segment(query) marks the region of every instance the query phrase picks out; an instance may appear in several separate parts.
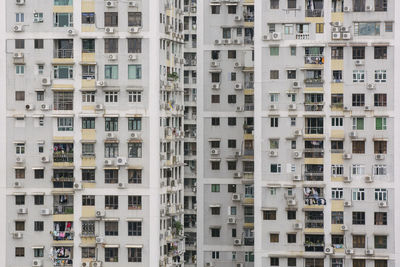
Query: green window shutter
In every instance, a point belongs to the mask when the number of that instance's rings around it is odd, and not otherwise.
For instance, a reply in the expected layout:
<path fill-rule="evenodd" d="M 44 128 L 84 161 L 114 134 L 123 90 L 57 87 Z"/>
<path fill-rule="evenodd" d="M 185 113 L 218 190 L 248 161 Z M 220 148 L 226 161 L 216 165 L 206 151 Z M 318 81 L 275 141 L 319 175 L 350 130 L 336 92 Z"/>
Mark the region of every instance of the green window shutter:
<path fill-rule="evenodd" d="M 381 118 L 376 118 L 376 130 L 382 130 L 382 125 L 383 127 L 382 122 L 383 124 L 383 119 Z"/>

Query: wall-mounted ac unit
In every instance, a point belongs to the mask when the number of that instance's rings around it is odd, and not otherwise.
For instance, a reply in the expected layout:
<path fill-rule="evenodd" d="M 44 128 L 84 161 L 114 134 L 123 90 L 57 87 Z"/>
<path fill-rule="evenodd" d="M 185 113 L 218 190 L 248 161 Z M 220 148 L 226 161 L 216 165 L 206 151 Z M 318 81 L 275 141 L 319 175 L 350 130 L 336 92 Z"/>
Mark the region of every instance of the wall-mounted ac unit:
<path fill-rule="evenodd" d="M 360 66 L 364 65 L 364 60 L 363 60 L 357 59 L 359 60 L 355 60 L 355 64 L 356 66 Z"/>
<path fill-rule="evenodd" d="M 345 231 L 349 230 L 348 226 L 346 225 L 341 225 L 340 229 L 343 231 Z"/>
<path fill-rule="evenodd" d="M 351 176 L 345 176 L 343 179 L 344 182 L 347 183 L 351 182 L 352 180 Z"/>
<path fill-rule="evenodd" d="M 378 205 L 380 208 L 384 208 L 388 207 L 388 205 L 387 201 L 380 201 L 378 204 Z"/>
<path fill-rule="evenodd" d="M 302 179 L 301 175 L 294 175 L 293 177 L 293 181 L 301 181 Z"/>
<path fill-rule="evenodd" d="M 14 184 L 14 188 L 21 188 L 23 185 L 21 181 L 15 181 Z"/>
<path fill-rule="evenodd" d="M 129 27 L 128 31 L 131 33 L 139 33 L 140 31 L 140 27 Z"/>
<path fill-rule="evenodd" d="M 117 54 L 109 54 L 108 56 L 108 60 L 109 60 L 113 61 L 118 59 L 118 58 Z"/>
<path fill-rule="evenodd" d="M 16 239 L 21 239 L 23 237 L 23 233 L 21 232 L 14 232 L 13 234 L 13 238 Z"/>
<path fill-rule="evenodd" d="M 136 2 L 132 1 L 129 1 L 128 4 L 129 7 L 137 7 L 138 6 Z"/>
<path fill-rule="evenodd" d="M 297 230 L 301 230 L 303 227 L 301 223 L 295 223 L 293 226 L 294 229 Z"/>
<path fill-rule="evenodd" d="M 376 85 L 372 83 L 368 83 L 366 87 L 368 90 L 372 90 L 376 89 Z"/>
<path fill-rule="evenodd" d="M 234 217 L 228 217 L 228 219 L 227 223 L 230 224 L 235 224 L 236 222 L 236 218 Z"/>
<path fill-rule="evenodd" d="M 41 161 L 42 163 L 46 163 L 50 161 L 49 157 L 45 156 L 43 156 L 42 158 L 41 156 Z"/>
<path fill-rule="evenodd" d="M 279 32 L 273 32 L 271 36 L 272 40 L 281 40 L 281 33 Z"/>
<path fill-rule="evenodd" d="M 278 151 L 276 150 L 270 150 L 269 152 L 269 156 L 272 157 L 277 157 L 278 155 Z"/>
<path fill-rule="evenodd" d="M 344 33 L 342 33 L 342 39 L 346 40 L 350 40 L 351 38 L 351 34 L 348 32 Z"/>
<path fill-rule="evenodd" d="M 115 32 L 113 31 L 115 31 L 113 27 L 105 27 L 105 33 L 109 33 L 110 34 Z"/>
<path fill-rule="evenodd" d="M 332 35 L 332 40 L 340 40 L 341 38 L 341 34 L 338 32 L 333 32 Z"/>
<path fill-rule="evenodd" d="M 385 154 L 376 154 L 375 157 L 376 160 L 384 160 L 385 158 Z"/>
<path fill-rule="evenodd" d="M 243 112 L 244 111 L 244 107 L 240 106 L 237 106 L 236 108 L 236 112 Z"/>
<path fill-rule="evenodd" d="M 234 239 L 234 242 L 233 242 L 235 246 L 240 246 L 242 243 L 241 239 Z"/>
<path fill-rule="evenodd" d="M 241 21 L 241 16 L 237 15 L 234 17 L 235 22 L 236 21 Z"/>
<path fill-rule="evenodd" d="M 82 184 L 80 183 L 75 182 L 73 185 L 74 190 L 82 190 Z"/>
<path fill-rule="evenodd" d="M 32 267 L 42 267 L 43 265 L 43 264 L 42 260 L 36 259 L 32 261 Z"/>
<path fill-rule="evenodd" d="M 351 8 L 348 6 L 344 6 L 343 9 L 344 12 L 351 12 Z"/>
<path fill-rule="evenodd" d="M 235 172 L 234 174 L 234 178 L 241 178 L 242 177 L 242 173 L 240 172 Z"/>
<path fill-rule="evenodd" d="M 243 88 L 241 83 L 236 83 L 235 86 L 235 90 L 241 90 Z"/>
<path fill-rule="evenodd" d="M 326 254 L 330 255 L 334 253 L 334 248 L 332 247 L 325 247 L 324 252 Z"/>
<path fill-rule="evenodd" d="M 117 157 L 117 165 L 126 165 L 127 163 L 127 161 L 125 157 Z"/>
<path fill-rule="evenodd" d="M 212 89 L 216 90 L 220 89 L 220 84 L 218 83 L 213 83 L 212 85 Z"/>
<path fill-rule="evenodd" d="M 50 85 L 51 84 L 51 80 L 50 77 L 45 77 L 41 78 L 41 84 L 44 85 Z"/>
<path fill-rule="evenodd" d="M 105 107 L 101 104 L 96 104 L 95 109 L 98 110 L 103 110 L 104 108 Z"/>
<path fill-rule="evenodd" d="M 107 166 L 109 166 L 113 164 L 112 160 L 110 159 L 105 159 L 104 161 L 104 165 Z"/>
<path fill-rule="evenodd" d="M 372 183 L 373 181 L 373 177 L 369 175 L 365 176 L 365 182 L 368 183 Z"/>
<path fill-rule="evenodd" d="M 348 153 L 344 153 L 346 154 L 343 154 L 343 159 L 351 159 L 352 157 L 352 155 Z"/>
<path fill-rule="evenodd" d="M 122 189 L 126 188 L 126 183 L 119 182 L 118 184 L 118 188 Z"/>
<path fill-rule="evenodd" d="M 354 254 L 354 250 L 352 249 L 346 249 L 345 252 L 345 254 L 350 255 Z"/>
<path fill-rule="evenodd" d="M 106 133 L 106 138 L 109 139 L 115 139 L 117 137 L 115 133 L 111 132 L 107 132 L 109 133 Z"/>
<path fill-rule="evenodd" d="M 76 31 L 73 29 L 69 29 L 68 28 L 67 33 L 69 36 L 72 36 L 76 35 Z"/>
<path fill-rule="evenodd" d="M 366 249 L 365 252 L 366 255 L 373 255 L 374 254 L 374 250 L 372 249 Z"/>
<path fill-rule="evenodd" d="M 106 216 L 105 215 L 105 211 L 101 210 L 97 210 L 95 213 L 95 216 L 98 218 Z"/>
<path fill-rule="evenodd" d="M 50 109 L 50 106 L 45 104 L 42 104 L 41 106 L 41 110 L 44 111 L 46 111 Z"/>
<path fill-rule="evenodd" d="M 16 59 L 20 59 L 24 58 L 24 53 L 20 52 L 17 52 L 13 54 L 13 58 Z"/>
<path fill-rule="evenodd" d="M 239 68 L 243 66 L 242 65 L 240 62 L 236 61 L 235 63 L 234 61 L 234 66 L 235 68 Z"/>
<path fill-rule="evenodd" d="M 16 158 L 16 163 L 23 163 L 24 162 L 24 158 L 20 156 L 19 156 L 17 157 Z"/>
<path fill-rule="evenodd" d="M 26 208 L 18 208 L 17 211 L 18 214 L 27 214 L 28 213 L 28 209 Z"/>
<path fill-rule="evenodd" d="M 352 202 L 350 201 L 344 201 L 344 207 L 351 207 L 352 206 Z"/>
<path fill-rule="evenodd" d="M 240 194 L 232 194 L 232 200 L 235 201 L 240 201 L 241 197 L 240 198 Z"/>
<path fill-rule="evenodd" d="M 115 1 L 106 1 L 105 4 L 105 6 L 111 8 L 111 7 L 115 7 L 116 5 Z"/>
<path fill-rule="evenodd" d="M 23 26 L 21 25 L 17 25 L 13 26 L 13 31 L 16 32 L 22 32 L 23 30 Z"/>
<path fill-rule="evenodd" d="M 95 238 L 97 239 L 95 240 L 97 244 L 103 244 L 104 242 L 104 237 L 99 236 Z"/>
<path fill-rule="evenodd" d="M 219 154 L 219 150 L 217 149 L 211 149 L 211 153 L 210 151 L 211 155 L 218 155 Z"/>
<path fill-rule="evenodd" d="M 51 215 L 51 210 L 47 208 L 42 209 L 40 211 L 40 215 L 46 216 L 47 215 Z"/>

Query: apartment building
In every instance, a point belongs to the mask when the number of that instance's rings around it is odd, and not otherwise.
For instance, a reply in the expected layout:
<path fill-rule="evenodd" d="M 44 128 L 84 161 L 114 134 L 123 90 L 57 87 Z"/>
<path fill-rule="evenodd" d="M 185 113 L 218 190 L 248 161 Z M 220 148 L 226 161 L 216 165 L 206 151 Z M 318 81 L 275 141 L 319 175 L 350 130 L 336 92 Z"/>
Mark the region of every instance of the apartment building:
<path fill-rule="evenodd" d="M 185 212 L 184 217 L 185 243 L 185 266 L 196 266 L 197 258 L 196 249 L 197 251 L 197 244 L 196 240 L 197 234 L 197 204 L 196 200 L 197 186 L 197 150 L 196 146 L 197 132 L 196 122 L 197 116 L 197 72 L 196 68 L 197 60 L 197 4 L 196 0 L 185 0 L 183 9 L 184 21 L 184 27 L 183 31 L 185 43 L 184 48 L 184 104 L 185 108 L 184 115 L 184 129 L 185 133 L 184 144 L 184 160 L 185 164 L 184 171 L 184 208 Z"/>
<path fill-rule="evenodd" d="M 255 226 L 257 239 L 255 249 L 257 266 L 358 267 L 374 267 L 399 266 L 395 262 L 395 210 L 397 206 L 395 202 L 394 147 L 394 13 L 396 1 L 387 0 L 280 0 L 258 1 L 259 7 L 256 16 L 256 96 L 255 127 L 256 183 Z"/>
<path fill-rule="evenodd" d="M 4 266 L 87 266 L 183 266 L 185 246 L 183 230 L 184 170 L 184 99 L 183 80 L 184 70 L 183 0 L 140 1 L 48 0 L 42 1 L 20 0 L 7 0 L 1 2 L 1 9 L 6 11 L 5 25 L 6 53 L 2 55 L 2 63 L 6 66 L 6 169 L 6 207 L 3 226 L 6 230 L 6 257 Z"/>
<path fill-rule="evenodd" d="M 198 109 L 197 124 L 199 137 L 197 141 L 198 161 L 197 226 L 198 266 L 254 266 L 254 205 L 254 149 L 253 144 L 254 116 L 253 112 L 254 108 L 253 98 L 254 94 L 254 55 L 253 51 L 254 21 L 254 1 L 245 1 L 231 0 L 229 1 L 204 1 L 198 5 L 198 37 L 197 65 L 198 77 Z"/>

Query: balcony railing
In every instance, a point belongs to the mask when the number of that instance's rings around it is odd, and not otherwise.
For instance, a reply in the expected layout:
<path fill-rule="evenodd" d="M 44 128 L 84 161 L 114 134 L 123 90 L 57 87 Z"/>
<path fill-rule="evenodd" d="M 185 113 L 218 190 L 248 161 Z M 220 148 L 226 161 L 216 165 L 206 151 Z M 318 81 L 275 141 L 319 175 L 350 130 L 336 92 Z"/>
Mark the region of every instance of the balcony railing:
<path fill-rule="evenodd" d="M 53 161 L 56 162 L 66 162 L 73 163 L 74 159 L 73 153 L 58 152 L 54 152 L 53 155 Z"/>
<path fill-rule="evenodd" d="M 307 158 L 323 158 L 324 156 L 324 150 L 322 149 L 305 149 L 304 152 L 304 157 Z"/>
<path fill-rule="evenodd" d="M 307 252 L 323 252 L 324 250 L 324 243 L 318 243 L 307 242 L 305 243 L 304 244 L 306 253 Z"/>
<path fill-rule="evenodd" d="M 305 83 L 307 87 L 318 87 L 323 85 L 324 81 L 322 78 L 307 78 L 304 80 L 304 84 Z"/>
<path fill-rule="evenodd" d="M 324 15 L 324 10 L 322 9 L 314 9 L 312 10 L 306 10 L 306 12 L 305 16 L 308 17 L 323 17 Z"/>
<path fill-rule="evenodd" d="M 52 208 L 54 209 L 54 214 L 73 214 L 74 207 L 72 206 L 74 205 L 56 205 Z"/>
<path fill-rule="evenodd" d="M 324 102 L 309 102 L 304 104 L 305 108 L 305 111 L 323 111 L 324 103 Z"/>
<path fill-rule="evenodd" d="M 55 230 L 52 232 L 53 240 L 57 241 L 66 240 L 73 240 L 74 238 L 74 232 L 72 231 L 57 231 Z"/>
<path fill-rule="evenodd" d="M 305 58 L 305 64 L 324 64 L 324 56 L 322 55 L 306 55 Z"/>
<path fill-rule="evenodd" d="M 305 133 L 308 134 L 323 134 L 323 127 L 306 127 L 305 129 Z"/>
<path fill-rule="evenodd" d="M 73 58 L 73 49 L 57 49 L 56 52 L 56 58 Z"/>
<path fill-rule="evenodd" d="M 244 216 L 244 223 L 254 223 L 254 216 Z"/>
<path fill-rule="evenodd" d="M 317 173 L 305 172 L 304 175 L 304 180 L 309 181 L 323 181 L 323 173 Z"/>
<path fill-rule="evenodd" d="M 296 35 L 296 39 L 299 40 L 309 40 L 310 36 L 310 34 L 308 33 L 297 33 Z"/>
<path fill-rule="evenodd" d="M 252 149 L 244 149 L 244 151 L 243 155 L 246 156 L 253 156 L 254 154 L 254 150 Z"/>
<path fill-rule="evenodd" d="M 320 220 L 306 220 L 305 223 L 305 228 L 323 228 L 324 226 L 324 220 L 322 219 Z"/>
<path fill-rule="evenodd" d="M 254 89 L 254 82 L 244 82 L 244 88 L 249 89 Z"/>

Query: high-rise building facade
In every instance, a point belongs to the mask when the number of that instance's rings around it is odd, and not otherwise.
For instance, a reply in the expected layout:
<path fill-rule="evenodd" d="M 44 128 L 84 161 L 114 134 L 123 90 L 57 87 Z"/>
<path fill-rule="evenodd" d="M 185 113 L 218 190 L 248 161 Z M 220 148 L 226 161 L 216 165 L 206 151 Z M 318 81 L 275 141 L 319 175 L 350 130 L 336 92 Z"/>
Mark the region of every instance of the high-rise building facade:
<path fill-rule="evenodd" d="M 6 53 L 1 56 L 6 62 L 6 116 L 6 222 L 6 266 L 183 266 L 184 259 L 183 210 L 183 141 L 184 137 L 183 118 L 183 48 L 183 1 L 138 1 L 48 0 L 44 1 L 8 0 L 0 4 L 6 11 Z"/>

